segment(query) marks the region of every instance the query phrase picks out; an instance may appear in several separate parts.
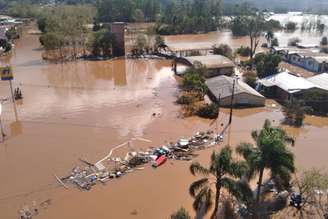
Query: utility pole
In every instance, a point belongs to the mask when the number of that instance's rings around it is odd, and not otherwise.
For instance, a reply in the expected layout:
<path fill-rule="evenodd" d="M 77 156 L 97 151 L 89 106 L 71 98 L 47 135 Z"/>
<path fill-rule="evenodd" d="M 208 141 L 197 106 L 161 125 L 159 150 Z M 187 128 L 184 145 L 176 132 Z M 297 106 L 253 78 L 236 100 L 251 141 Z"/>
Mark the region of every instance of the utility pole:
<path fill-rule="evenodd" d="M 234 77 L 233 82 L 232 94 L 231 98 L 230 113 L 229 124 L 231 124 L 232 120 L 233 105 L 234 98 L 235 88 L 235 83 L 236 79 Z"/>
<path fill-rule="evenodd" d="M 221 94 L 219 94 L 218 102 L 217 107 L 218 115 L 216 119 L 216 133 L 218 133 L 218 121 L 220 113 L 220 108 Z"/>
<path fill-rule="evenodd" d="M 0 102 L 0 122 L 1 136 L 1 142 L 4 142 L 5 138 L 6 135 L 5 135 L 3 127 L 1 118 L 2 112 L 2 105 Z"/>

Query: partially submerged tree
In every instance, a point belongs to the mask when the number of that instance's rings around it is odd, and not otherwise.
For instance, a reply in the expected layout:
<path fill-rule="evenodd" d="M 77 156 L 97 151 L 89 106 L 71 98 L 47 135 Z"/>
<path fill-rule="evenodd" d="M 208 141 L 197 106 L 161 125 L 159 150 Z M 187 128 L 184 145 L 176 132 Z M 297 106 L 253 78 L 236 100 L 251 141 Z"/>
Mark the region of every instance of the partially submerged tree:
<path fill-rule="evenodd" d="M 320 42 L 320 45 L 325 46 L 327 46 L 328 44 L 328 40 L 327 36 L 326 36 L 322 37 L 322 38 Z"/>
<path fill-rule="evenodd" d="M 115 37 L 107 27 L 104 27 L 99 30 L 92 33 L 92 37 L 89 43 L 89 45 L 92 55 L 97 56 L 111 57 L 112 55 L 112 46 L 114 42 L 115 44 Z"/>
<path fill-rule="evenodd" d="M 201 216 L 208 212 L 211 208 L 213 204 L 213 198 L 214 200 L 214 208 L 211 217 L 212 219 L 217 218 L 219 212 L 219 208 L 221 191 L 222 187 L 227 189 L 231 188 L 235 185 L 236 181 L 233 179 L 236 177 L 241 177 L 245 172 L 247 168 L 244 162 L 239 162 L 233 161 L 232 156 L 232 151 L 229 146 L 225 146 L 220 153 L 213 152 L 211 158 L 210 167 L 203 167 L 199 162 L 195 162 L 190 166 L 190 170 L 193 175 L 201 175 L 205 177 L 192 183 L 189 190 L 192 197 L 194 197 L 193 207 Z M 214 184 L 215 191 L 213 191 L 213 186 Z"/>
<path fill-rule="evenodd" d="M 311 108 L 306 106 L 304 101 L 295 99 L 294 99 L 291 101 L 287 102 L 283 108 L 283 112 L 285 117 L 285 123 L 296 126 L 301 126 L 303 125 L 303 121 L 305 117 L 306 112 L 308 112 L 312 109 Z"/>

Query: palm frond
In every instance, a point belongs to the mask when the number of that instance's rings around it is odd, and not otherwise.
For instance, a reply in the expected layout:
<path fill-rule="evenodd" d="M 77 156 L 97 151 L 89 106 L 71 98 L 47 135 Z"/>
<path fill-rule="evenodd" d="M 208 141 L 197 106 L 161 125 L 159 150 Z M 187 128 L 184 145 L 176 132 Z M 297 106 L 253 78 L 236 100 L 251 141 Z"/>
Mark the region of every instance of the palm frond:
<path fill-rule="evenodd" d="M 238 162 L 232 162 L 230 166 L 230 168 L 228 172 L 231 175 L 235 177 L 239 177 L 239 178 L 243 176 L 248 174 L 250 170 L 250 168 L 247 162 L 245 161 L 240 161 Z"/>
<path fill-rule="evenodd" d="M 199 162 L 195 162 L 191 164 L 190 168 L 190 172 L 194 175 L 200 174 L 206 176 L 208 176 L 210 173 L 209 169 L 206 169 L 208 168 L 202 166 Z"/>
<path fill-rule="evenodd" d="M 203 209 L 206 213 L 211 207 L 213 202 L 212 201 L 212 190 L 208 187 L 204 187 L 204 188 L 200 190 L 198 194 L 196 195 L 194 200 L 193 205 L 194 210 L 199 211 L 203 208 Z"/>
<path fill-rule="evenodd" d="M 236 149 L 236 152 L 241 155 L 247 160 L 248 156 L 253 153 L 254 148 L 253 144 L 249 143 L 248 143 L 243 142 L 239 144 Z"/>
<path fill-rule="evenodd" d="M 264 123 L 263 128 L 265 130 L 270 130 L 272 128 L 271 123 L 269 119 L 266 119 Z"/>
<path fill-rule="evenodd" d="M 233 195 L 237 200 L 248 206 L 249 205 L 253 202 L 253 192 L 249 185 L 246 181 L 238 180 L 240 181 L 235 181 L 226 177 L 222 179 L 222 186 L 227 189 L 229 193 Z"/>
<path fill-rule="evenodd" d="M 190 185 L 189 192 L 192 197 L 195 197 L 198 192 L 205 187 L 208 186 L 209 180 L 208 178 L 203 178 L 194 182 Z"/>
<path fill-rule="evenodd" d="M 259 136 L 259 135 L 258 131 L 254 130 L 251 132 L 251 135 L 254 141 L 257 142 L 257 140 Z"/>

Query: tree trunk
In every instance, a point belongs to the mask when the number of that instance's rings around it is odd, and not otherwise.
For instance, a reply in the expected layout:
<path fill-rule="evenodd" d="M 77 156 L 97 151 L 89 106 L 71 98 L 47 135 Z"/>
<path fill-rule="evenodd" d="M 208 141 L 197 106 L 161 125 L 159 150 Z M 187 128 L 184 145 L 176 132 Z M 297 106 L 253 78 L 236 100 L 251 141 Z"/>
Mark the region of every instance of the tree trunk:
<path fill-rule="evenodd" d="M 263 178 L 264 169 L 263 166 L 260 170 L 259 180 L 258 181 L 258 185 L 256 198 L 256 202 L 258 205 L 260 201 L 261 189 Z"/>
<path fill-rule="evenodd" d="M 252 59 L 254 55 L 253 50 L 253 43 L 254 45 L 253 40 L 254 40 L 251 34 L 250 35 L 250 45 L 251 43 L 250 47 L 250 51 L 251 49 L 250 54 L 250 58 Z"/>
<path fill-rule="evenodd" d="M 215 219 L 219 217 L 216 216 L 218 216 L 219 204 L 220 196 L 221 184 L 221 180 L 218 180 L 216 184 L 216 190 L 215 203 L 215 207 L 213 212 L 211 216 L 211 219 Z"/>

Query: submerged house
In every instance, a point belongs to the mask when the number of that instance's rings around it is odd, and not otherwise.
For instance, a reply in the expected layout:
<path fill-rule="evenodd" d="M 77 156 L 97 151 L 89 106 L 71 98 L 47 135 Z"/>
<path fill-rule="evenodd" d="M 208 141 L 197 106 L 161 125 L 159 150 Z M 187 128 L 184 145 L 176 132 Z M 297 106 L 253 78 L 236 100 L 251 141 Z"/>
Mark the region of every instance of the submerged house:
<path fill-rule="evenodd" d="M 304 78 L 286 71 L 287 72 L 282 72 L 277 74 L 266 77 L 258 81 L 258 90 L 262 90 L 265 95 L 266 96 L 277 99 L 281 101 L 285 101 L 290 100 L 293 96 L 298 97 L 307 92 L 315 90 L 323 90 L 310 81 Z"/>
<path fill-rule="evenodd" d="M 263 96 L 240 79 L 236 79 L 229 77 L 223 75 L 223 76 L 214 77 L 206 80 L 206 84 L 209 90 L 209 97 L 215 102 L 220 102 L 220 106 L 230 106 L 232 97 L 233 85 L 235 79 L 235 83 L 234 96 L 233 105 L 238 106 L 265 106 L 265 97 Z"/>
<path fill-rule="evenodd" d="M 328 54 L 322 53 L 317 49 L 313 48 L 314 49 L 302 49 L 283 47 L 276 47 L 271 50 L 271 52 L 277 54 L 281 56 L 282 60 L 294 65 L 298 66 L 310 71 L 318 73 L 327 72 L 328 70 Z"/>
<path fill-rule="evenodd" d="M 233 62 L 228 58 L 224 56 L 220 55 L 208 55 L 204 56 L 193 56 L 182 58 L 185 59 L 185 64 L 189 66 L 194 66 L 198 64 L 200 64 L 206 68 L 207 71 L 204 76 L 208 78 L 221 75 L 226 75 L 231 76 L 234 72 L 234 68 L 235 66 Z"/>

